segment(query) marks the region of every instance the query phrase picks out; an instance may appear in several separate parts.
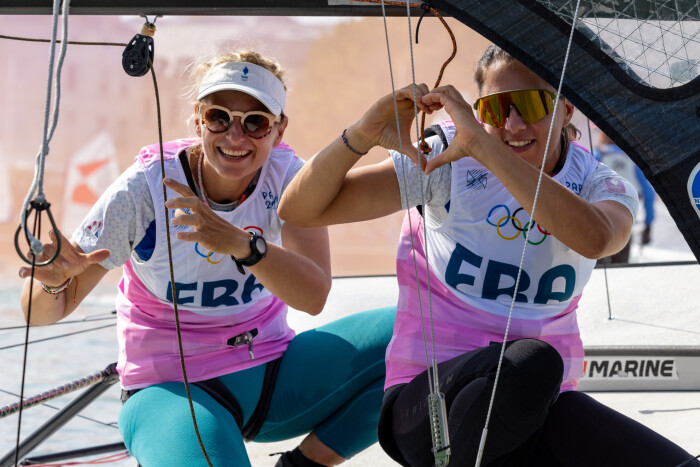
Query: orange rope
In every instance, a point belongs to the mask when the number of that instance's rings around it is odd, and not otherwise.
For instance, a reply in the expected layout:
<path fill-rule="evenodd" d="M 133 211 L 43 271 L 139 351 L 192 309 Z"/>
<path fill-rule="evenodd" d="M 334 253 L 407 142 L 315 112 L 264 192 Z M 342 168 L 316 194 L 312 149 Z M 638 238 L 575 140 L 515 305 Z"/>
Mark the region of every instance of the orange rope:
<path fill-rule="evenodd" d="M 409 7 L 418 8 L 422 8 L 430 12 L 440 20 L 450 36 L 452 42 L 453 48 L 452 54 L 449 57 L 443 64 L 440 70 L 436 81 L 433 87 L 434 88 L 438 87 L 442 79 L 447 65 L 453 60 L 456 55 L 457 49 L 457 43 L 454 34 L 440 13 L 426 2 L 422 3 L 408 3 Z M 429 154 L 431 150 L 430 146 L 425 141 L 425 113 L 423 113 L 421 119 L 421 140 L 419 146 L 423 154 Z M 405 6 L 406 2 L 402 2 L 387 0 L 383 1 L 379 0 L 350 0 L 359 2 L 390 5 L 395 6 Z"/>

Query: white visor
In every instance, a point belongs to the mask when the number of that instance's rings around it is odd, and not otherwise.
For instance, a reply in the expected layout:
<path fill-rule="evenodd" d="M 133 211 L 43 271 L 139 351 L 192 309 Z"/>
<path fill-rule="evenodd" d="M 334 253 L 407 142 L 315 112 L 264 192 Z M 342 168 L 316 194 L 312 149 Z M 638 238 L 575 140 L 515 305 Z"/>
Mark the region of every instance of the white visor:
<path fill-rule="evenodd" d="M 284 111 L 286 93 L 283 83 L 271 72 L 265 68 L 248 62 L 226 62 L 213 67 L 209 70 L 200 84 L 197 99 L 200 100 L 213 93 L 226 90 L 233 90 L 243 92 L 254 97 L 266 106 L 273 115 L 278 116 Z"/>

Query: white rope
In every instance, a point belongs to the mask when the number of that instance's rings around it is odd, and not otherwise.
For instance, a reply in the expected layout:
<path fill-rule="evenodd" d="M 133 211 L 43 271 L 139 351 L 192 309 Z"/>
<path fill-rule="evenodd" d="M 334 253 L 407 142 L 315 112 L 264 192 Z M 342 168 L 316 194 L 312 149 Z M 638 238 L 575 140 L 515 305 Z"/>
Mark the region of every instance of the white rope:
<path fill-rule="evenodd" d="M 418 272 L 414 238 L 413 235 L 413 221 L 409 209 L 408 211 L 409 229 L 411 233 L 410 237 L 417 291 L 423 336 L 423 340 L 426 359 L 426 366 L 428 370 L 428 382 L 432 392 L 433 384 L 431 378 L 429 356 L 426 337 L 424 317 Z M 389 39 L 384 0 L 381 1 L 385 33 L 385 37 L 387 49 L 392 90 L 392 95 L 394 99 L 395 117 L 400 155 L 404 154 L 402 143 L 398 109 L 391 56 Z M 401 165 L 404 187 L 408 188 L 408 182 L 406 176 L 406 171 L 403 158 L 401 158 Z M 414 114 L 417 120 L 417 107 L 415 101 L 415 78 L 413 78 L 414 104 Z M 404 194 L 405 205 L 408 205 L 408 194 L 405 189 Z M 411 63 L 413 72 L 413 55 L 411 46 Z M 409 3 L 406 2 L 408 12 L 410 18 L 410 12 Z M 409 20 L 409 37 L 410 35 L 410 19 Z M 432 326 L 432 312 L 431 314 L 431 328 Z M 421 185 L 421 197 L 423 192 Z"/>
<path fill-rule="evenodd" d="M 53 13 L 52 34 L 50 48 L 49 67 L 45 105 L 44 128 L 41 146 L 35 160 L 35 173 L 33 181 L 23 205 L 21 213 L 21 225 L 29 241 L 32 252 L 36 256 L 42 253 L 43 249 L 42 243 L 30 233 L 26 221 L 27 213 L 33 198 L 42 203 L 46 200 L 43 190 L 43 184 L 45 168 L 45 159 L 49 151 L 49 143 L 52 137 L 58 121 L 61 90 L 60 79 L 62 67 L 67 49 L 68 19 L 70 4 L 70 0 L 64 0 L 62 11 L 62 40 L 58 63 L 55 70 L 56 75 L 55 82 L 56 92 L 54 101 L 51 125 L 49 127 L 49 119 L 51 111 L 51 89 L 54 82 L 54 66 L 58 18 L 61 0 L 54 0 Z"/>
<path fill-rule="evenodd" d="M 529 232 L 531 229 L 525 230 L 525 238 L 513 294 L 497 368 L 493 387 L 486 418 L 479 446 L 475 467 L 480 467 L 484 451 L 488 430 L 488 426 L 491 415 L 497 387 L 499 379 L 508 335 L 516 297 L 521 276 L 525 255 L 527 249 Z M 555 121 L 566 69 L 567 65 L 576 24 L 580 4 L 580 0 L 577 0 L 576 8 L 574 12 L 571 31 L 568 41 L 562 72 L 558 86 L 554 110 L 552 114 L 545 150 L 539 174 L 538 181 L 533 201 L 532 212 L 528 221 L 525 225 L 530 225 L 534 217 L 545 165 Z"/>
<path fill-rule="evenodd" d="M 421 290 L 417 264 L 415 243 L 413 231 L 413 220 L 409 209 L 407 214 L 409 223 L 410 238 L 419 310 L 426 363 L 426 371 L 429 393 L 427 400 L 427 406 L 429 414 L 432 449 L 436 467 L 444 467 L 448 465 L 450 452 L 448 427 L 444 396 L 439 391 L 439 378 L 438 380 L 430 284 L 430 267 L 427 244 L 427 225 L 423 222 L 424 244 L 424 250 L 426 261 L 426 268 L 428 303 L 429 312 L 432 350 L 432 369 L 428 350 Z M 389 54 L 389 63 L 399 146 L 402 174 L 404 185 L 404 197 L 406 206 L 408 206 L 408 184 L 406 178 L 405 160 L 400 133 L 399 118 L 394 82 L 384 4 L 383 0 L 381 1 L 384 21 L 387 50 Z M 412 79 L 413 107 L 416 126 L 417 144 L 421 141 L 420 131 L 418 125 L 418 115 L 415 76 L 415 70 L 410 19 L 410 6 L 407 1 L 406 5 L 407 11 Z M 425 208 L 424 181 L 429 181 L 428 177 L 421 173 L 420 182 L 421 205 Z M 419 168 L 421 161 L 419 156 Z"/>
<path fill-rule="evenodd" d="M 427 222 L 425 219 L 423 223 L 424 245 L 423 244 L 426 261 L 426 282 L 431 339 L 432 350 L 433 376 L 434 380 L 431 384 L 430 373 L 431 364 L 428 357 L 428 353 L 426 348 L 426 359 L 428 368 L 428 382 L 431 387 L 430 394 L 433 394 L 439 390 L 439 386 L 437 373 L 436 358 L 435 342 L 433 320 L 432 300 L 430 284 L 430 264 L 427 238 Z M 415 69 L 414 56 L 412 44 L 412 37 L 411 18 L 409 4 L 410 3 L 406 2 L 409 44 L 413 90 L 414 116 L 417 146 L 420 152 L 420 141 L 422 140 L 418 120 L 418 113 L 415 90 Z M 421 204 L 423 208 L 424 215 L 427 215 L 424 186 L 429 186 L 429 175 L 425 176 L 421 176 Z M 421 320 L 424 342 L 427 341 L 425 334 L 424 318 L 421 309 Z M 411 215 L 409 209 L 408 213 L 409 219 Z M 411 228 L 411 238 L 414 232 Z"/>

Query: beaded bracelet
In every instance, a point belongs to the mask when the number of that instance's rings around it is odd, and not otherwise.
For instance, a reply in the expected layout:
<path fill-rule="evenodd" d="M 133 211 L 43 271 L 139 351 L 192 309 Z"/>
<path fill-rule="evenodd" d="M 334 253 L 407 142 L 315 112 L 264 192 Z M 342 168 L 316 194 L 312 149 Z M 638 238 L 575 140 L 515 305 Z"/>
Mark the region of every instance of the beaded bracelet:
<path fill-rule="evenodd" d="M 71 277 L 62 284 L 58 286 L 54 287 L 46 285 L 42 282 L 40 283 L 43 290 L 47 293 L 54 295 L 56 295 L 64 291 L 73 281 L 73 277 Z"/>
<path fill-rule="evenodd" d="M 368 152 L 361 153 L 352 148 L 349 144 L 347 139 L 346 134 L 347 129 L 344 129 L 341 138 L 347 148 L 352 152 L 359 156 L 363 156 L 367 154 Z"/>

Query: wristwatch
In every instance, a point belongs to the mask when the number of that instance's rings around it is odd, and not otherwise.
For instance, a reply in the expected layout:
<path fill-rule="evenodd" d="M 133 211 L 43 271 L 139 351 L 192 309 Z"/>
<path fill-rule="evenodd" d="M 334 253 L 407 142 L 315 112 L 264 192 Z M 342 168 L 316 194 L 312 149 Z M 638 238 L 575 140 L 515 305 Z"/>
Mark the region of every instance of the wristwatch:
<path fill-rule="evenodd" d="M 245 274 L 243 266 L 253 266 L 266 256 L 268 249 L 266 240 L 260 235 L 254 232 L 250 232 L 251 237 L 250 240 L 250 244 L 251 254 L 246 258 L 238 259 L 231 255 L 231 257 L 234 261 L 240 273 Z"/>

